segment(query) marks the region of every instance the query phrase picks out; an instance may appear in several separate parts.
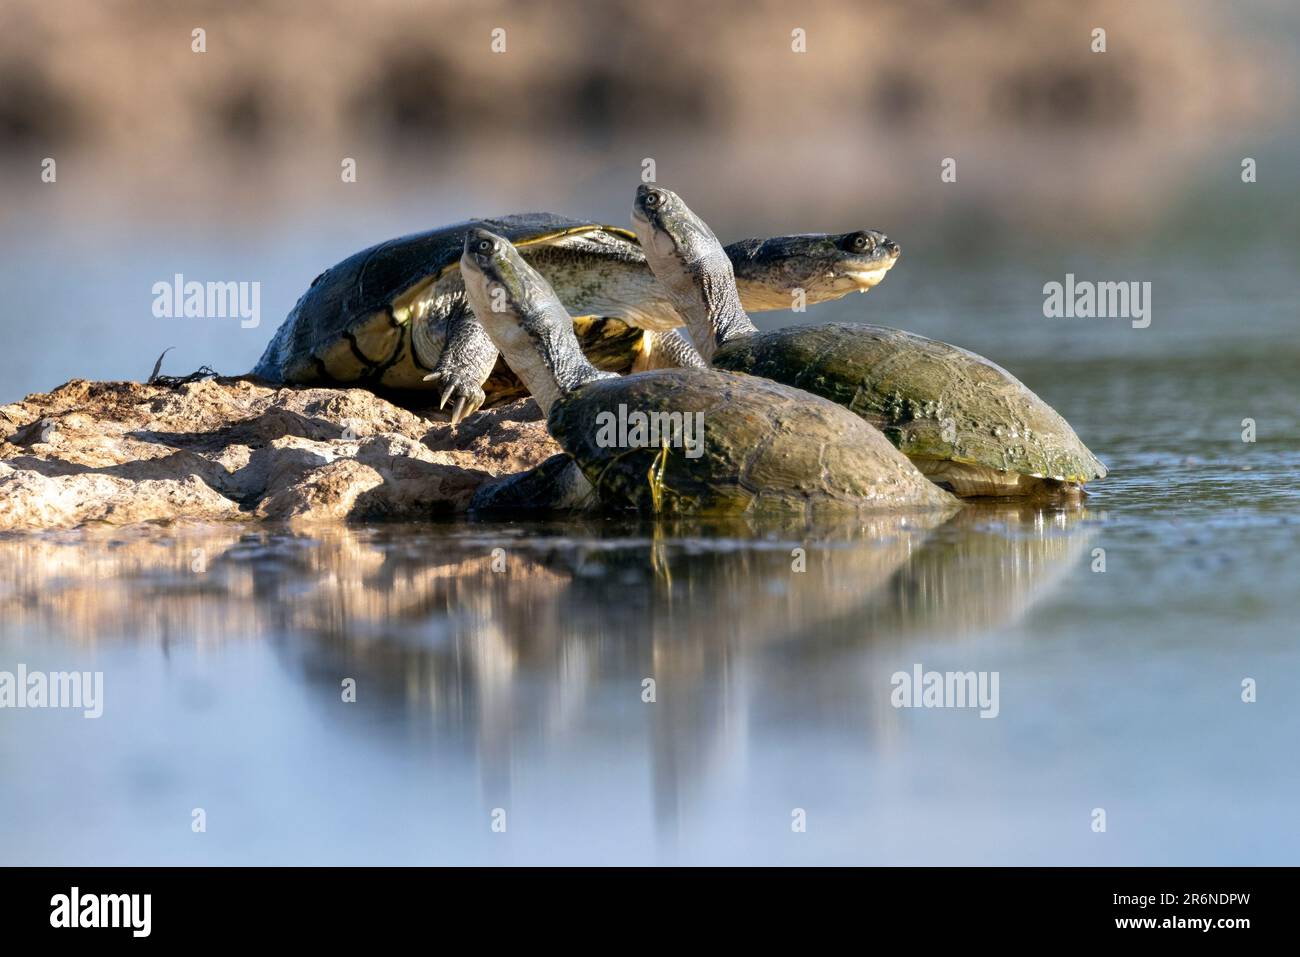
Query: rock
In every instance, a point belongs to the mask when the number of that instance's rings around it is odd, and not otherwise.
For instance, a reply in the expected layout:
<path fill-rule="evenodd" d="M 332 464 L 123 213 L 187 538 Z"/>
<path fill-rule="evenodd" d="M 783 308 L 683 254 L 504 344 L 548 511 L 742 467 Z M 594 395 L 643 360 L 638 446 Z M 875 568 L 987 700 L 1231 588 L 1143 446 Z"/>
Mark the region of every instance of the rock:
<path fill-rule="evenodd" d="M 533 400 L 525 399 L 485 411 L 453 430 L 445 414 L 429 409 L 404 408 L 362 389 L 271 387 L 240 379 L 211 379 L 174 386 L 78 380 L 0 408 L 0 530 L 33 530 L 101 523 L 262 520 L 307 524 L 384 519 L 418 519 L 464 512 L 475 490 L 484 482 L 534 466 L 558 451 Z"/>
<path fill-rule="evenodd" d="M 0 462 L 0 529 L 67 527 L 96 522 L 116 524 L 184 518 L 199 520 L 236 519 L 240 517 L 238 505 L 209 486 L 193 474 L 172 479 L 129 479 L 92 472 L 46 476 L 34 470 L 18 470 Z"/>

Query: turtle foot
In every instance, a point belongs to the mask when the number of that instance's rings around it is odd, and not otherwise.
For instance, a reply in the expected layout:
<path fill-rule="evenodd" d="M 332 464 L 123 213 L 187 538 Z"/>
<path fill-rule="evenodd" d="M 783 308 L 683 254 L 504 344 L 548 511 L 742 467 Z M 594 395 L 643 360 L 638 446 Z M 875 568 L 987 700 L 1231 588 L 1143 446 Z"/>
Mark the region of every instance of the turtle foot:
<path fill-rule="evenodd" d="M 479 409 L 486 400 L 486 395 L 480 385 L 464 376 L 453 372 L 434 372 L 423 378 L 436 390 L 441 390 L 438 408 L 444 409 L 449 401 L 453 402 L 450 414 L 451 424 L 455 426 Z"/>

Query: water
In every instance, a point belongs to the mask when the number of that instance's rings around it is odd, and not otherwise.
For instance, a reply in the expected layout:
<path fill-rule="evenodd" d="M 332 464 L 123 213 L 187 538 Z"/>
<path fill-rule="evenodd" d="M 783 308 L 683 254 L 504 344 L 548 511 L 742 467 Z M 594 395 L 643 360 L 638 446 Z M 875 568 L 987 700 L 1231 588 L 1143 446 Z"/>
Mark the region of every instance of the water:
<path fill-rule="evenodd" d="M 1197 190 L 1139 241 L 952 248 L 918 225 L 894 274 L 875 292 L 810 311 L 802 321 L 869 320 L 953 341 L 1000 361 L 1063 413 L 1113 471 L 1079 510 L 972 507 L 943 523 L 914 517 L 832 528 L 649 524 L 620 520 L 353 527 L 308 535 L 273 527 L 97 529 L 0 538 L 0 669 L 103 671 L 104 716 L 88 721 L 75 711 L 0 709 L 0 864 L 289 863 L 934 863 L 1171 864 L 1295 863 L 1300 842 L 1293 810 L 1300 795 L 1296 556 L 1300 549 L 1300 354 L 1294 298 L 1295 235 L 1272 225 L 1255 243 L 1185 228 L 1207 194 Z M 143 377 L 170 336 L 148 313 L 148 284 L 180 271 L 205 279 L 268 276 L 261 329 L 212 324 L 187 331 L 167 370 L 247 368 L 314 271 L 353 247 L 418 224 L 340 219 L 250 232 L 80 234 L 35 228 L 5 247 L 6 329 L 15 334 L 34 315 L 42 341 L 0 355 L 7 400 L 75 375 Z M 1041 284 L 1065 277 L 1152 281 L 1153 325 L 1135 330 L 1125 320 L 1045 320 Z M 891 677 L 920 663 L 926 670 L 998 673 L 999 712 L 893 708 Z M 1258 441 L 1242 442 L 1243 419 L 1254 419 Z M 206 833 L 191 830 L 193 809 L 206 812 Z M 340 700 L 347 678 L 356 679 L 356 703 Z M 806 812 L 806 833 L 791 831 L 794 809 Z M 1257 701 L 1242 702 L 1243 680 L 1256 682 Z M 655 702 L 642 701 L 643 679 L 655 679 Z M 1106 810 L 1106 833 L 1092 831 L 1096 808 Z M 506 833 L 491 830 L 496 808 L 505 810 Z"/>

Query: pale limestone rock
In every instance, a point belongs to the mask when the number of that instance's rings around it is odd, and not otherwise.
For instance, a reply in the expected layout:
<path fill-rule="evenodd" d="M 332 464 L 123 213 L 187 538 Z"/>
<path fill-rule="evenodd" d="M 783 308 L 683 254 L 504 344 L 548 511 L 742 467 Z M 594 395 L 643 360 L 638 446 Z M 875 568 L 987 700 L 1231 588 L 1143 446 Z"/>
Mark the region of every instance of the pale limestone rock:
<path fill-rule="evenodd" d="M 531 467 L 558 451 L 534 402 L 526 399 L 483 412 L 454 431 L 443 414 L 431 409 L 405 409 L 362 389 L 272 388 L 243 380 L 215 379 L 174 386 L 74 380 L 53 391 L 0 407 L 0 530 L 37 530 L 96 522 L 285 520 L 294 524 L 386 519 L 420 519 L 464 512 L 475 490 L 485 481 Z"/>

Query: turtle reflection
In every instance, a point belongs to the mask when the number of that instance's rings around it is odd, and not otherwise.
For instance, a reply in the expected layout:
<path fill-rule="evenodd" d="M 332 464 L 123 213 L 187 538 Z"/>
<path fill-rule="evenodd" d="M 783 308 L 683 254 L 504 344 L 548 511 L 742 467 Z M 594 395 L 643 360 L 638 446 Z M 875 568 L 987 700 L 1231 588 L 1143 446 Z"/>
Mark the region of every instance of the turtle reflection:
<path fill-rule="evenodd" d="M 580 740 L 619 761 L 645 755 L 661 834 L 675 834 L 681 811 L 743 754 L 750 728 L 801 714 L 805 723 L 852 726 L 858 735 L 888 736 L 893 722 L 886 683 L 867 679 L 881 650 L 913 641 L 968 640 L 1014 622 L 1080 564 L 1092 527 L 1085 512 L 1010 507 L 966 508 L 945 521 L 940 515 L 884 516 L 826 527 L 741 521 L 644 524 L 594 518 L 581 522 L 333 529 L 306 536 L 263 528 L 119 529 L 0 539 L 0 634 L 58 634 L 84 642 L 203 646 L 266 640 L 316 688 L 322 721 L 341 721 L 339 680 L 354 676 L 375 729 L 407 727 L 438 748 L 473 755 L 487 807 L 508 805 L 514 754 Z"/>

